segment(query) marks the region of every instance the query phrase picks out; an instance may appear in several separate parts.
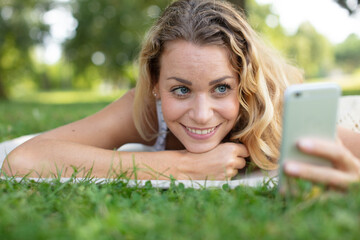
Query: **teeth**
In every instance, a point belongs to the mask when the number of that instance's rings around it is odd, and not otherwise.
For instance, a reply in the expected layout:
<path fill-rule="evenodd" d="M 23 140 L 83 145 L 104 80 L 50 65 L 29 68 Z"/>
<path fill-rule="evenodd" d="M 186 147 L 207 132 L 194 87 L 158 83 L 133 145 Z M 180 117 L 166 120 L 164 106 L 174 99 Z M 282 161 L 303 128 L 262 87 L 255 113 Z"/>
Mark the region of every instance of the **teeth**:
<path fill-rule="evenodd" d="M 215 127 L 208 129 L 203 130 L 188 128 L 190 127 L 186 127 L 188 131 L 192 132 L 193 133 L 201 135 L 208 134 L 214 131 L 215 129 Z"/>

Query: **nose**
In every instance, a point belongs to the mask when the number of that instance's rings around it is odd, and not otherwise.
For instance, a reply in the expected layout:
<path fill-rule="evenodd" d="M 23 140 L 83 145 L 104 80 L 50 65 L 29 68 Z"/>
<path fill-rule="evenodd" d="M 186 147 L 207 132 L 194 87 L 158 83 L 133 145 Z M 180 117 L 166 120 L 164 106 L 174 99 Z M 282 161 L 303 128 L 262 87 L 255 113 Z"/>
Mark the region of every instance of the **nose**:
<path fill-rule="evenodd" d="M 197 95 L 191 103 L 191 107 L 189 113 L 189 117 L 196 123 L 200 125 L 205 125 L 210 122 L 214 114 L 213 109 L 213 107 L 211 101 L 206 94 L 200 94 L 202 95 Z"/>

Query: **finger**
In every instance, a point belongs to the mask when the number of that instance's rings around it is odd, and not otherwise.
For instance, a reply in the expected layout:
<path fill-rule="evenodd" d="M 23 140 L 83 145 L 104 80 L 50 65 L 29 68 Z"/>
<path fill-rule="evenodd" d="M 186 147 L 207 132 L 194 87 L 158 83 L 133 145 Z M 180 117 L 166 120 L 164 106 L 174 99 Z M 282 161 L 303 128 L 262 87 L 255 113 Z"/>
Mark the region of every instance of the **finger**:
<path fill-rule="evenodd" d="M 244 168 L 246 164 L 246 160 L 244 158 L 238 157 L 234 156 L 236 157 L 231 158 L 226 165 L 227 168 L 230 169 L 240 169 Z"/>
<path fill-rule="evenodd" d="M 237 158 L 236 159 L 234 168 L 236 169 L 236 170 L 244 168 L 246 165 L 246 160 L 243 158 L 239 157 Z"/>
<path fill-rule="evenodd" d="M 238 149 L 237 156 L 240 157 L 245 158 L 250 156 L 249 152 L 247 148 L 244 144 L 237 144 Z"/>
<path fill-rule="evenodd" d="M 249 157 L 249 152 L 247 148 L 244 144 L 238 143 L 225 143 L 232 149 L 230 150 L 236 154 L 236 156 L 245 158 L 248 157 Z"/>
<path fill-rule="evenodd" d="M 337 170 L 333 168 L 317 166 L 300 162 L 290 161 L 285 163 L 284 167 L 284 171 L 288 176 L 305 179 L 317 183 L 321 183 L 330 186 L 343 189 L 347 189 L 350 184 L 358 180 L 355 176 L 348 173 Z"/>
<path fill-rule="evenodd" d="M 238 171 L 237 169 L 231 168 L 233 169 L 228 169 L 226 172 L 225 180 L 226 179 L 230 179 L 235 176 L 237 175 Z"/>
<path fill-rule="evenodd" d="M 298 148 L 302 151 L 309 154 L 317 156 L 322 158 L 327 159 L 332 162 L 336 166 L 351 166 L 353 157 L 351 153 L 339 142 L 332 141 L 320 139 L 315 139 L 305 138 L 299 140 L 297 144 Z"/>

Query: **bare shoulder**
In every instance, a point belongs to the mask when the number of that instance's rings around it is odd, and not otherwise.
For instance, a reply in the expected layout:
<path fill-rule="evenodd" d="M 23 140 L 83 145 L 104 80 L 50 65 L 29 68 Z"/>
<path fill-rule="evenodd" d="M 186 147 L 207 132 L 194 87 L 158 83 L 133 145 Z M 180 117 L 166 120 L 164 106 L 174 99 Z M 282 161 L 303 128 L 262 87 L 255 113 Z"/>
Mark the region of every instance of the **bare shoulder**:
<path fill-rule="evenodd" d="M 116 148 L 126 143 L 145 143 L 138 133 L 135 127 L 132 115 L 134 98 L 134 88 L 121 97 L 98 112 L 88 117 L 47 132 L 39 136 L 39 138 L 47 138 L 68 141 L 109 149 Z"/>

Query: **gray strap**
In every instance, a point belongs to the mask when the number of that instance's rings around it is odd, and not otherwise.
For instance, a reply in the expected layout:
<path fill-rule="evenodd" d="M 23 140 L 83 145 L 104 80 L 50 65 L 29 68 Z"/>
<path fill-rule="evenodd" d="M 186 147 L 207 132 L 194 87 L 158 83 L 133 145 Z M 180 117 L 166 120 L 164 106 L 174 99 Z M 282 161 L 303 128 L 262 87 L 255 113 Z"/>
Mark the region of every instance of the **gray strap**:
<path fill-rule="evenodd" d="M 167 129 L 167 125 L 165 121 L 164 121 L 161 104 L 161 100 L 157 100 L 156 102 L 156 106 L 158 122 L 158 127 L 159 131 L 157 140 L 154 146 L 153 147 L 155 151 L 164 151 L 166 147 L 166 141 Z"/>

